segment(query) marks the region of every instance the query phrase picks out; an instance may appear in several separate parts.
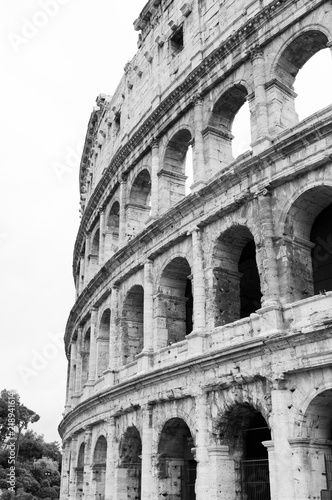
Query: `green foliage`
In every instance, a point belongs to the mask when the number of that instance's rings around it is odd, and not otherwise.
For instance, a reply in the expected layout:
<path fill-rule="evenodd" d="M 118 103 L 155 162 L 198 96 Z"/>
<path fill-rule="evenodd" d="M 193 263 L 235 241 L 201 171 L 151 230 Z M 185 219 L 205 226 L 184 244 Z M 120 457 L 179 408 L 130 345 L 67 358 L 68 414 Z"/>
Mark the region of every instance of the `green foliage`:
<path fill-rule="evenodd" d="M 2 443 L 10 436 L 10 432 L 8 418 L 8 404 L 12 404 L 15 406 L 15 410 L 13 414 L 15 421 L 15 426 L 18 439 L 23 429 L 27 429 L 27 428 L 30 423 L 36 422 L 41 418 L 32 410 L 31 410 L 24 405 L 20 403 L 20 399 L 18 394 L 13 391 L 9 391 L 5 389 L 1 391 L 0 404 L 0 443 Z"/>

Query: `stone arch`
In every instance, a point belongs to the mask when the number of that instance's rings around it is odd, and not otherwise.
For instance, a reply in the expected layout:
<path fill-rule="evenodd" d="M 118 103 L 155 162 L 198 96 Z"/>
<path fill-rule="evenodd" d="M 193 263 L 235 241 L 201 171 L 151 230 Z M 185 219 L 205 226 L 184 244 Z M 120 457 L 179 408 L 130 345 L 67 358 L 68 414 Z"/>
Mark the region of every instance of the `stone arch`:
<path fill-rule="evenodd" d="M 220 326 L 248 316 L 261 307 L 261 295 L 260 280 L 256 260 L 256 250 L 254 237 L 248 228 L 243 225 L 233 225 L 220 235 L 213 249 L 213 299 L 215 312 L 214 323 L 215 326 Z"/>
<path fill-rule="evenodd" d="M 110 336 L 110 331 L 111 311 L 108 306 L 102 313 L 99 324 L 97 339 L 97 373 L 100 377 L 104 371 L 107 370 L 109 363 Z"/>
<path fill-rule="evenodd" d="M 127 498 L 134 498 L 137 500 L 141 500 L 141 469 L 142 443 L 140 434 L 136 426 L 133 425 L 128 427 L 121 439 L 119 449 L 119 461 L 120 465 L 119 476 L 119 485 L 122 490 L 124 489 L 127 493 Z"/>
<path fill-rule="evenodd" d="M 209 152 L 209 156 L 212 160 L 211 170 L 213 174 L 219 172 L 229 165 L 234 159 L 232 151 L 232 127 L 235 116 L 247 101 L 248 90 L 242 81 L 222 90 L 222 94 L 216 99 L 209 117 L 208 124 L 203 134 L 205 143 L 205 147 Z"/>
<path fill-rule="evenodd" d="M 113 200 L 105 219 L 106 226 L 105 231 L 105 241 L 104 245 L 105 257 L 109 258 L 117 251 L 119 243 L 120 223 L 120 205 L 118 200 Z"/>
<path fill-rule="evenodd" d="M 106 439 L 104 435 L 100 435 L 95 445 L 93 455 L 93 460 L 92 469 L 93 473 L 92 476 L 92 480 L 94 483 L 93 489 L 95 489 L 94 494 L 96 498 L 104 498 L 105 494 L 106 474 L 107 450 L 107 443 Z"/>
<path fill-rule="evenodd" d="M 196 471 L 196 463 L 193 452 L 194 444 L 193 438 L 189 428 L 185 421 L 179 418 L 173 418 L 168 420 L 164 425 L 159 439 L 158 448 L 158 473 L 159 478 L 158 491 L 159 495 L 164 497 L 173 496 L 182 500 L 194 500 L 196 497 L 195 493 Z"/>
<path fill-rule="evenodd" d="M 226 409 L 220 417 L 217 425 L 218 431 L 218 439 L 220 443 L 228 448 L 229 458 L 233 461 L 235 469 L 230 475 L 230 484 L 234 491 L 241 492 L 242 496 L 251 500 L 258 498 L 263 498 L 268 500 L 271 498 L 269 472 L 268 453 L 266 448 L 263 443 L 271 440 L 271 432 L 266 420 L 260 411 L 246 401 L 237 402 Z M 237 475 L 236 470 L 241 472 Z"/>
<path fill-rule="evenodd" d="M 101 261 L 100 248 L 100 230 L 99 225 L 93 232 L 91 235 L 91 240 L 89 260 L 89 272 L 90 278 L 94 276 L 97 272 L 99 268 L 99 265 Z"/>
<path fill-rule="evenodd" d="M 135 356 L 143 350 L 144 344 L 144 340 L 143 336 L 144 330 L 144 290 L 142 286 L 137 284 L 131 287 L 127 293 L 123 303 L 122 314 L 123 359 L 123 363 L 126 364 L 135 360 Z"/>
<path fill-rule="evenodd" d="M 184 198 L 186 194 L 185 190 L 186 180 L 186 157 L 193 135 L 191 128 L 185 125 L 183 125 L 173 132 L 166 145 L 162 157 L 161 167 L 158 174 L 159 178 L 159 196 L 160 204 L 159 209 L 161 213 L 168 209 Z"/>
<path fill-rule="evenodd" d="M 191 283 L 191 268 L 186 258 L 182 257 L 173 257 L 163 268 L 160 278 L 158 290 L 158 298 L 157 315 L 159 324 L 164 324 L 164 328 L 159 329 L 159 337 L 160 347 L 181 341 L 192 331 L 193 325 L 193 299 Z"/>
<path fill-rule="evenodd" d="M 91 333 L 91 329 L 89 326 L 86 331 L 84 333 L 82 337 L 82 347 L 81 351 L 82 363 L 82 386 L 88 380 L 89 376 L 89 365 L 90 353 Z"/>
<path fill-rule="evenodd" d="M 81 443 L 79 450 L 77 461 L 76 474 L 76 498 L 82 498 L 83 494 L 84 476 L 85 451 L 85 443 Z"/>
<path fill-rule="evenodd" d="M 128 202 L 126 206 L 126 232 L 127 236 L 132 237 L 143 229 L 151 213 L 151 177 L 148 168 L 144 167 L 137 174 L 132 183 L 129 193 Z"/>
<path fill-rule="evenodd" d="M 268 87 L 267 98 L 270 103 L 270 116 L 276 121 L 271 125 L 277 133 L 298 123 L 299 119 L 295 107 L 295 101 L 296 95 L 293 87 L 295 79 L 299 71 L 312 56 L 322 49 L 327 47 L 328 39 L 328 35 L 325 28 L 321 26 L 308 26 L 299 33 L 298 32 L 287 40 L 279 50 L 273 66 L 272 79 Z"/>
<path fill-rule="evenodd" d="M 317 184 L 304 190 L 294 199 L 292 199 L 292 203 L 287 212 L 283 217 L 284 222 L 283 227 L 283 237 L 282 244 L 285 250 L 283 254 L 287 255 L 287 267 L 283 261 L 283 271 L 281 275 L 284 286 L 287 290 L 288 296 L 290 301 L 299 300 L 311 296 L 319 292 L 319 286 L 315 285 L 314 277 L 317 269 L 321 270 L 321 263 L 325 264 L 325 256 L 328 259 L 326 263 L 330 268 L 332 265 L 329 249 L 332 248 L 331 234 L 325 234 L 324 229 L 317 227 L 313 234 L 313 227 L 315 222 L 319 215 L 331 205 L 332 186 L 327 184 Z"/>

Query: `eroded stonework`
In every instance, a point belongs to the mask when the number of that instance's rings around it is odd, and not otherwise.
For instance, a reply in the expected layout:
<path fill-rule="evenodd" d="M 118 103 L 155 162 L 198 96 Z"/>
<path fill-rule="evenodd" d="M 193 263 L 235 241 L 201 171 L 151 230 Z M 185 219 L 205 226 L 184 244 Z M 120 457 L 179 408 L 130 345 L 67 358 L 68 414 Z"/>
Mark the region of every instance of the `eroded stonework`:
<path fill-rule="evenodd" d="M 100 95 L 90 118 L 80 169 L 82 219 L 75 244 L 73 270 L 78 295 L 67 324 L 65 343 L 69 366 L 65 414 L 59 428 L 64 446 L 61 499 L 150 500 L 291 500 L 332 499 L 332 166 L 332 106 L 326 107 L 300 122 L 295 107 L 294 82 L 299 70 L 317 52 L 332 46 L 332 3 L 326 0 L 149 0 L 134 25 L 139 34 L 137 55 L 125 65 L 123 78 L 113 96 Z M 251 149 L 234 159 L 232 148 L 232 125 L 236 114 L 246 102 L 250 111 Z M 192 185 L 186 185 L 189 150 L 192 154 Z"/>

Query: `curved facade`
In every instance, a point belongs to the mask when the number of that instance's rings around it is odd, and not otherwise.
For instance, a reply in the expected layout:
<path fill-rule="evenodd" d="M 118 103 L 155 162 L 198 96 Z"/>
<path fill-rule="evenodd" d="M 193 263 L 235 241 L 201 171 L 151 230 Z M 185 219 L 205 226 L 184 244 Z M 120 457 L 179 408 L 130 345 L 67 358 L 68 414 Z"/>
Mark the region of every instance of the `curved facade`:
<path fill-rule="evenodd" d="M 59 428 L 64 446 L 61 499 L 168 500 L 278 500 L 331 498 L 332 492 L 332 167 L 332 105 L 299 122 L 293 85 L 300 69 L 319 51 L 332 49 L 332 3 L 326 0 L 150 0 L 133 25 L 139 33 L 138 52 L 127 66 L 114 96 L 100 95 L 90 118 L 80 170 L 81 221 L 75 245 L 73 267 L 77 298 L 66 325 L 65 344 L 69 365 L 66 410 Z M 250 107 L 251 148 L 235 159 L 232 147 L 233 119 L 244 104 Z M 192 181 L 186 180 L 191 166 Z"/>

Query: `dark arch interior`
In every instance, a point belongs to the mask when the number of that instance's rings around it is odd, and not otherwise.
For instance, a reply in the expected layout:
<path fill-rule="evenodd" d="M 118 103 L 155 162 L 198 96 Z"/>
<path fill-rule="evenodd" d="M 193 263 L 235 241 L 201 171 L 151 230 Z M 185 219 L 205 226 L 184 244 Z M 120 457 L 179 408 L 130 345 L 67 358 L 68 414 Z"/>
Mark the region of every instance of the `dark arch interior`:
<path fill-rule="evenodd" d="M 222 128 L 230 133 L 233 121 L 235 116 L 240 109 L 246 102 L 247 90 L 243 85 L 237 84 L 225 92 L 218 100 L 214 107 L 210 122 L 214 126 L 218 128 Z"/>
<path fill-rule="evenodd" d="M 316 218 L 312 227 L 310 238 L 310 241 L 315 244 L 315 245 L 311 252 L 313 269 L 313 275 L 314 293 L 317 294 L 323 291 L 332 291 L 332 203 L 320 213 Z"/>
<path fill-rule="evenodd" d="M 188 129 L 183 129 L 175 134 L 169 142 L 166 151 L 164 159 L 164 166 L 166 170 L 185 175 L 185 164 L 186 156 L 189 145 L 192 138 L 191 134 Z"/>
<path fill-rule="evenodd" d="M 99 250 L 99 245 L 100 233 L 99 229 L 98 229 L 95 234 L 92 242 L 91 249 L 91 254 L 96 257 L 98 256 Z"/>
<path fill-rule="evenodd" d="M 256 260 L 256 249 L 254 240 L 250 240 L 244 247 L 239 260 L 238 270 L 242 275 L 240 279 L 240 317 L 243 318 L 248 316 L 261 307 L 261 297 L 262 297 L 260 285 L 260 280 Z"/>
<path fill-rule="evenodd" d="M 173 485 L 172 490 L 167 490 L 170 498 L 178 498 L 181 500 L 195 500 L 196 462 L 191 451 L 194 445 L 192 437 L 189 428 L 183 420 L 178 418 L 173 418 L 166 423 L 162 431 L 158 447 L 159 461 L 159 478 L 166 485 Z"/>
<path fill-rule="evenodd" d="M 107 227 L 109 231 L 113 233 L 114 236 L 118 236 L 119 232 L 119 217 L 120 207 L 119 202 L 116 201 L 112 206 L 112 207 L 109 213 L 107 221 Z"/>
<path fill-rule="evenodd" d="M 109 339 L 110 329 L 110 323 L 111 313 L 110 309 L 106 309 L 103 313 L 100 323 L 99 338 L 101 338 L 107 340 Z"/>
<path fill-rule="evenodd" d="M 176 257 L 167 265 L 162 274 L 160 285 L 164 298 L 163 310 L 166 317 L 166 324 L 168 332 L 168 343 L 178 342 L 185 339 L 185 336 L 191 332 L 193 328 L 193 300 L 191 279 L 191 270 L 189 264 L 185 258 L 181 257 Z"/>
<path fill-rule="evenodd" d="M 140 434 L 138 430 L 135 426 L 132 426 L 127 429 L 122 438 L 120 444 L 120 457 L 121 467 L 127 471 L 123 476 L 124 486 L 128 496 L 125 498 L 139 500 L 141 499 L 141 466 L 142 444 Z"/>
<path fill-rule="evenodd" d="M 94 450 L 93 461 L 95 465 L 106 465 L 107 444 L 106 440 L 104 436 L 100 436 L 98 439 Z"/>
<path fill-rule="evenodd" d="M 139 285 L 136 285 L 130 289 L 125 299 L 123 307 L 122 323 L 124 347 L 124 364 L 134 361 L 136 355 L 140 353 L 143 349 L 144 307 L 144 292 L 143 287 Z"/>
<path fill-rule="evenodd" d="M 139 173 L 136 178 L 132 186 L 130 194 L 130 203 L 146 206 L 148 205 L 150 201 L 151 181 L 150 174 L 147 169 L 145 169 Z"/>

